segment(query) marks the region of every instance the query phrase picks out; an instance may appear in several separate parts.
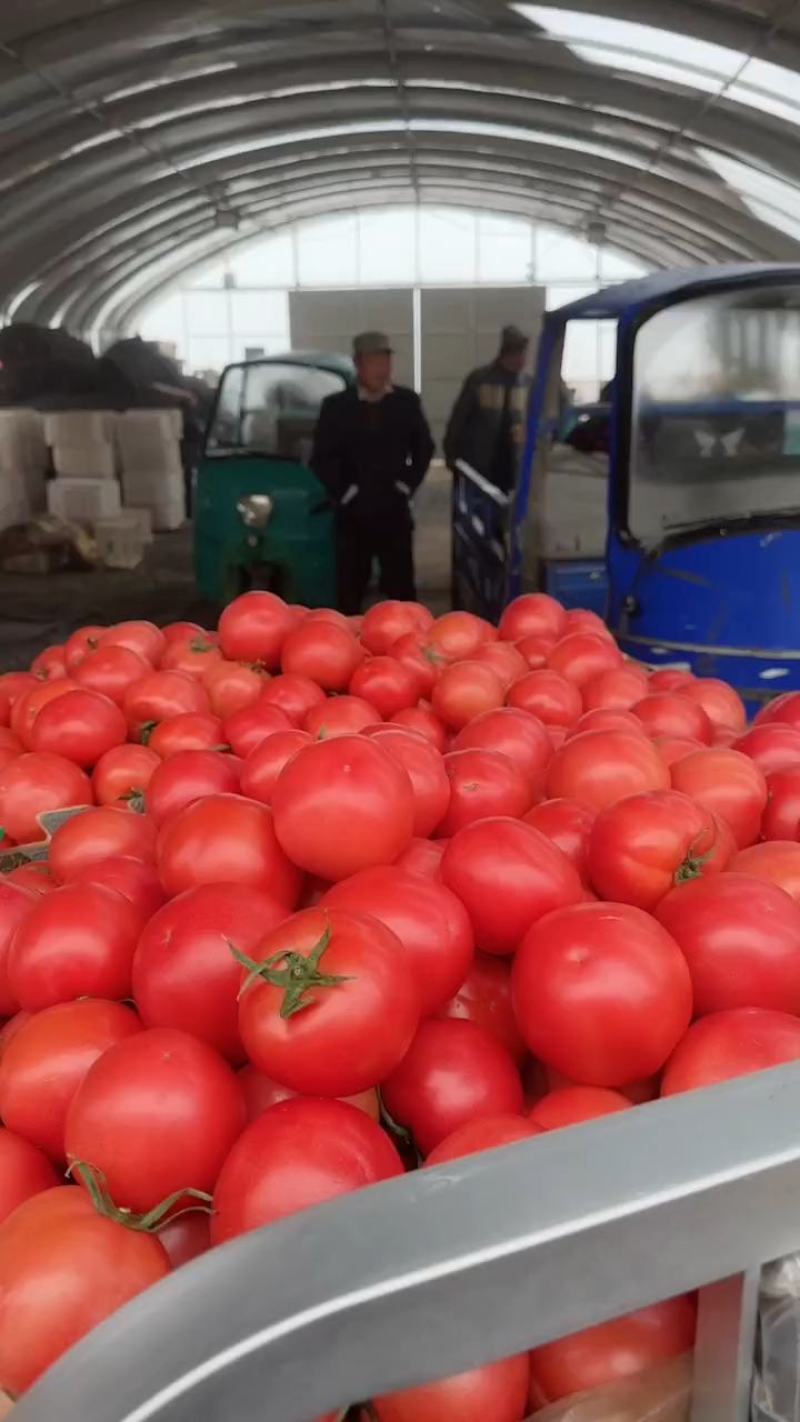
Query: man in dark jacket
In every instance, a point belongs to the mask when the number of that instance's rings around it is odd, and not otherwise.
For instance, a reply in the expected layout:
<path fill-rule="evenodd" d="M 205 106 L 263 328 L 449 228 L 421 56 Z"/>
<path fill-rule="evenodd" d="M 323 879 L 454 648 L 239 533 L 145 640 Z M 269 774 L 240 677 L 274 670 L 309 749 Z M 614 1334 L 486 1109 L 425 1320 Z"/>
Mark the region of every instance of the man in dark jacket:
<path fill-rule="evenodd" d="M 490 365 L 473 371 L 466 379 L 451 414 L 444 440 L 445 457 L 449 466 L 454 468 L 461 459 L 505 493 L 513 488 L 524 439 L 531 379 L 524 372 L 529 344 L 529 338 L 515 326 L 503 328 L 498 355 Z"/>
<path fill-rule="evenodd" d="M 366 332 L 353 341 L 358 385 L 324 400 L 315 434 L 311 466 L 328 493 L 336 511 L 339 606 L 347 614 L 359 613 L 369 582 L 374 559 L 379 562 L 380 590 L 384 597 L 406 600 L 416 599 L 413 556 L 413 523 L 410 500 L 425 476 L 435 448 L 419 397 L 414 391 L 392 384 L 392 350 L 388 338 L 380 332 Z"/>

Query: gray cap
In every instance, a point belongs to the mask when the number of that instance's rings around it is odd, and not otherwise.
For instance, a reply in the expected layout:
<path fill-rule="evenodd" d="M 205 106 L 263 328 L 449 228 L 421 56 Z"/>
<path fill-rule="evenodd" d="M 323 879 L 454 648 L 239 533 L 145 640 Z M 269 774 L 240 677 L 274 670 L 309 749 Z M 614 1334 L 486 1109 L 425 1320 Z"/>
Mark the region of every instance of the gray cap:
<path fill-rule="evenodd" d="M 530 343 L 530 339 L 521 329 L 514 325 L 508 325 L 502 328 L 500 350 L 501 354 L 509 354 L 516 353 L 526 350 Z"/>
<path fill-rule="evenodd" d="M 385 333 L 377 331 L 368 331 L 355 336 L 353 343 L 353 354 L 355 358 L 379 354 L 394 354 L 390 339 Z"/>

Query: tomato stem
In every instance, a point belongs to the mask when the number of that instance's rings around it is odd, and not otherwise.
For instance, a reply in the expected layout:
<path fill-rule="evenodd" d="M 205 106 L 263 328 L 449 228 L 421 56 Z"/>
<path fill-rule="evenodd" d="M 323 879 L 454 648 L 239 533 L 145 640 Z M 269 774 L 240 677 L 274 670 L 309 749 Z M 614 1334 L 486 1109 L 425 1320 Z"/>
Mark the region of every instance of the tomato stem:
<path fill-rule="evenodd" d="M 131 790 L 120 798 L 127 803 L 132 811 L 139 814 L 144 814 L 146 810 L 145 791 L 139 787 Z"/>
<path fill-rule="evenodd" d="M 142 724 L 139 734 L 139 742 L 145 746 L 149 745 L 150 740 L 154 732 L 158 725 L 158 721 L 149 721 Z"/>
<path fill-rule="evenodd" d="M 319 941 L 307 956 L 293 951 L 281 951 L 259 963 L 242 953 L 230 942 L 229 947 L 236 961 L 249 972 L 239 994 L 240 999 L 259 978 L 284 992 L 280 1011 L 281 1018 L 288 1019 L 315 1003 L 318 998 L 308 995 L 311 989 L 337 987 L 352 979 L 341 975 L 326 974 L 320 971 L 321 960 L 331 941 L 331 930 L 328 924 Z"/>
<path fill-rule="evenodd" d="M 215 649 L 214 644 L 202 638 L 198 638 L 189 643 L 189 649 L 194 652 L 200 652 L 204 653 Z"/>
<path fill-rule="evenodd" d="M 76 1178 L 85 1187 L 95 1208 L 100 1215 L 133 1231 L 152 1234 L 185 1214 L 199 1211 L 209 1214 L 213 1213 L 213 1197 L 205 1192 L 190 1188 L 177 1191 L 145 1214 L 137 1214 L 130 1210 L 116 1205 L 110 1193 L 105 1174 L 96 1167 L 86 1162 L 78 1160 L 72 1163 L 66 1173 L 68 1178 Z M 179 1209 L 174 1208 L 183 1201 L 188 1201 Z"/>

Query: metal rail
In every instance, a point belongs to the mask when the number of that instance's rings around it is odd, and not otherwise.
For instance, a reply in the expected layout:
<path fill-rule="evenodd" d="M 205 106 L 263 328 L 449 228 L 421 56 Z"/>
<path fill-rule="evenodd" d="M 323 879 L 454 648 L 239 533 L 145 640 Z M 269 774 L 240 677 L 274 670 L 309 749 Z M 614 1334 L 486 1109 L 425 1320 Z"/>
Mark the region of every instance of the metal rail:
<path fill-rule="evenodd" d="M 290 1219 L 214 1252 L 178 1272 L 116 1315 L 63 1360 L 20 1404 L 13 1422 L 308 1422 L 336 1406 L 507 1356 L 670 1295 L 709 1284 L 701 1296 L 694 1422 L 744 1422 L 747 1416 L 758 1269 L 762 1263 L 800 1248 L 800 1068 L 793 1065 L 410 1176 Z"/>

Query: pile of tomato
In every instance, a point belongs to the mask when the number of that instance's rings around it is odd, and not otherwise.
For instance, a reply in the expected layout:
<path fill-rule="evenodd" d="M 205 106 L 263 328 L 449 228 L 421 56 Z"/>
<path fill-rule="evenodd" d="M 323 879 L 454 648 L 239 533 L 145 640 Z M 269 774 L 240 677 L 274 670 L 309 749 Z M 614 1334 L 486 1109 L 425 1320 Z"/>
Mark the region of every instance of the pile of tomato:
<path fill-rule="evenodd" d="M 626 661 L 600 619 L 535 593 L 510 604 L 497 628 L 464 611 L 435 618 L 420 604 L 382 602 L 360 619 L 290 606 L 268 592 L 250 592 L 227 607 L 214 633 L 191 624 L 84 627 L 22 671 L 0 675 L 0 1022 L 0 1388 L 18 1397 L 76 1341 L 133 1296 L 208 1249 L 350 1190 L 800 1057 L 800 694 L 777 697 L 747 726 L 743 701 L 727 683 Z M 535 1408 L 681 1354 L 693 1345 L 694 1300 L 679 1297 L 501 1363 L 371 1402 L 351 1414 L 396 1422 L 517 1422 Z M 43 845 L 48 812 L 80 806 Z"/>

